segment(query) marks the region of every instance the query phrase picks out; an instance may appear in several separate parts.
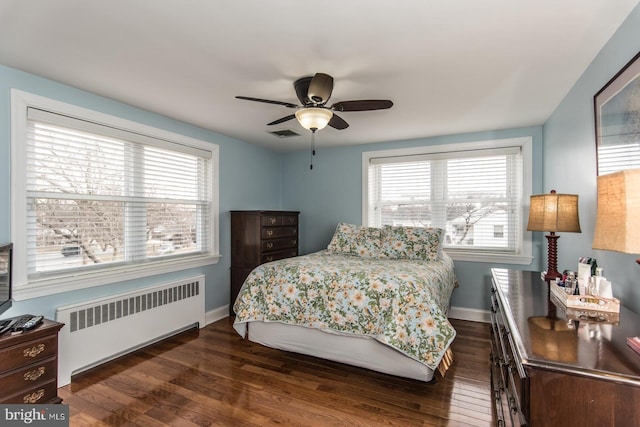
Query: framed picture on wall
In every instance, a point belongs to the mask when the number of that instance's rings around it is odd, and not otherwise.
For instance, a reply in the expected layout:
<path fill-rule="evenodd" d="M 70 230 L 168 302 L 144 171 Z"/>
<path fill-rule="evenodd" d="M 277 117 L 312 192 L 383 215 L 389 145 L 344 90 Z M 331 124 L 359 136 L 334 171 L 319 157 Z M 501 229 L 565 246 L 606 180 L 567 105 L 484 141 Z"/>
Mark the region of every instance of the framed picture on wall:
<path fill-rule="evenodd" d="M 602 175 L 626 169 L 640 168 L 640 52 L 624 66 L 594 97 L 597 175 Z"/>

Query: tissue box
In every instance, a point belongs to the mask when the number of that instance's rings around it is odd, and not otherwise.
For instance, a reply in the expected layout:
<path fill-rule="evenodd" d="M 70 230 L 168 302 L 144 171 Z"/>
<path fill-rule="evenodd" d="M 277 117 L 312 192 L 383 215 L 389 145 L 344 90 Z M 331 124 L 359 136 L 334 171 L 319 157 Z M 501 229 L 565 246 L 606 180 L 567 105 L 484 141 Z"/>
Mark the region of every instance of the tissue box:
<path fill-rule="evenodd" d="M 615 313 L 619 313 L 620 309 L 620 301 L 615 298 L 606 298 L 587 295 L 568 295 L 563 288 L 555 284 L 555 282 L 550 282 L 549 287 L 551 294 L 557 298 L 565 307 L 574 309 Z"/>

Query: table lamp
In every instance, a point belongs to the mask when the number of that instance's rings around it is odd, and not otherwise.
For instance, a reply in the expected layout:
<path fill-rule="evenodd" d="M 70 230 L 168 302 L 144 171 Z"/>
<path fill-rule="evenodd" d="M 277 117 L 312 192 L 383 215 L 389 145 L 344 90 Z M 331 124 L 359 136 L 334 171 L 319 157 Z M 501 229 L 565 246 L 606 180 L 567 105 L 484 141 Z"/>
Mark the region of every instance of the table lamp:
<path fill-rule="evenodd" d="M 579 221 L 578 208 L 578 195 L 564 194 L 558 194 L 553 189 L 550 194 L 534 195 L 530 196 L 530 202 L 529 219 L 527 229 L 529 231 L 544 231 L 550 233 L 545 236 L 548 242 L 548 265 L 545 277 L 545 281 L 549 282 L 557 278 L 561 278 L 561 274 L 557 270 L 557 240 L 560 236 L 555 235 L 556 232 L 581 232 Z"/>
<path fill-rule="evenodd" d="M 604 175 L 598 176 L 597 181 L 598 194 L 597 199 L 597 212 L 596 223 L 592 248 L 632 254 L 640 254 L 640 169 L 631 169 Z M 635 261 L 640 265 L 640 258 Z"/>

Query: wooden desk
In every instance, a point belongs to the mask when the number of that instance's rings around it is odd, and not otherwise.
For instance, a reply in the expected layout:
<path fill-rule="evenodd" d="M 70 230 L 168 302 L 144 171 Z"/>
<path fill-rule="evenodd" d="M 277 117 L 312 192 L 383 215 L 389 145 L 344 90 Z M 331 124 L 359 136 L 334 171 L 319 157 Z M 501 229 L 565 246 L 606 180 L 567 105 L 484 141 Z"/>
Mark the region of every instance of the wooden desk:
<path fill-rule="evenodd" d="M 541 273 L 492 268 L 492 348 L 491 352 L 492 374 L 492 389 L 494 393 L 498 423 L 517 425 L 546 426 L 580 425 L 597 426 L 621 426 L 640 425 L 640 356 L 627 346 L 626 337 L 640 335 L 640 317 L 622 306 L 618 324 L 608 324 L 567 314 L 563 305 L 550 299 L 547 284 L 539 278 Z"/>

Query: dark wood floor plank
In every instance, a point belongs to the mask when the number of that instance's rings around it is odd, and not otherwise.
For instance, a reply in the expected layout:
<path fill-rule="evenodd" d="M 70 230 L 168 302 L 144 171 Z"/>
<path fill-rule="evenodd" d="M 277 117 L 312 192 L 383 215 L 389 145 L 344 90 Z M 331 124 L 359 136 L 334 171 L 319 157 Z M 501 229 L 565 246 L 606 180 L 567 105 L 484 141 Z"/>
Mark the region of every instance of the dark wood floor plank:
<path fill-rule="evenodd" d="M 70 407 L 70 425 L 229 426 L 266 426 L 271 425 L 304 426 L 487 426 L 494 424 L 489 379 L 489 329 L 487 324 L 452 320 L 457 336 L 453 344 L 454 362 L 447 374 L 430 383 L 401 378 L 339 363 L 268 348 L 245 340 L 236 333 L 229 318 L 214 323 L 198 331 L 185 332 L 74 377 L 71 384 L 60 389 L 59 394 Z"/>

